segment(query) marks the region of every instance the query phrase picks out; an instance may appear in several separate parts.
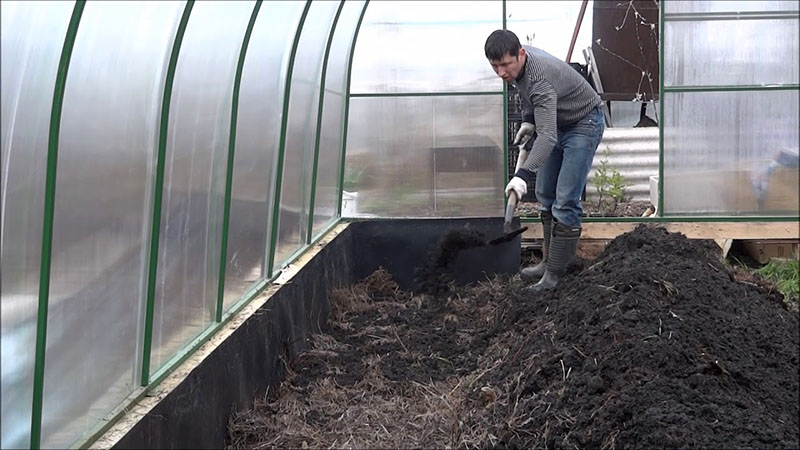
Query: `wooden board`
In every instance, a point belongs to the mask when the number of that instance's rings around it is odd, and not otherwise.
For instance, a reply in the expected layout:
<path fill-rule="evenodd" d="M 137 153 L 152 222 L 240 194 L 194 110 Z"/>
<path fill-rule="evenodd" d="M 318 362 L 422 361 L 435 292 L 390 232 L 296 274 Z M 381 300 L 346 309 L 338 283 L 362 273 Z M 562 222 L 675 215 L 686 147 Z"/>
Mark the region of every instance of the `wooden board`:
<path fill-rule="evenodd" d="M 679 232 L 693 239 L 800 239 L 800 223 L 796 222 L 671 222 L 667 223 L 652 223 L 653 225 L 665 227 L 669 232 Z M 592 222 L 583 224 L 582 239 L 613 239 L 622 234 L 633 230 L 640 222 L 596 223 Z M 523 234 L 523 240 L 536 240 L 542 238 L 542 226 L 540 222 L 524 223 L 529 227 Z"/>
<path fill-rule="evenodd" d="M 752 258 L 762 264 L 768 263 L 773 258 L 781 259 L 798 258 L 798 249 L 799 245 L 797 240 L 771 240 L 767 241 L 763 240 L 753 241 L 743 241 L 743 247 Z"/>

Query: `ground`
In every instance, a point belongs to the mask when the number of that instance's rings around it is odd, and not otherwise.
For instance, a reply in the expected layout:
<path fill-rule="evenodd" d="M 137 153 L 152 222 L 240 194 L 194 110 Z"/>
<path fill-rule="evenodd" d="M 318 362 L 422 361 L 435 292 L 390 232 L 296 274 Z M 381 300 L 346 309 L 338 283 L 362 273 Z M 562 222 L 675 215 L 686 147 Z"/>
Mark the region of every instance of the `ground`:
<path fill-rule="evenodd" d="M 229 422 L 228 448 L 305 447 L 366 448 L 686 448 L 798 448 L 800 406 L 798 377 L 800 330 L 797 311 L 788 310 L 778 294 L 756 279 L 741 280 L 721 259 L 713 242 L 692 240 L 654 225 L 642 225 L 610 242 L 596 260 L 576 260 L 557 288 L 540 296 L 528 294 L 518 276 L 501 275 L 474 286 L 456 286 L 447 282 L 445 261 L 441 253 L 419 268 L 420 289 L 432 293 L 402 291 L 382 269 L 356 285 L 332 293 L 332 313 L 323 334 L 308 337 L 309 350 L 287 365 L 287 380 L 256 403 L 254 408 L 234 415 Z"/>

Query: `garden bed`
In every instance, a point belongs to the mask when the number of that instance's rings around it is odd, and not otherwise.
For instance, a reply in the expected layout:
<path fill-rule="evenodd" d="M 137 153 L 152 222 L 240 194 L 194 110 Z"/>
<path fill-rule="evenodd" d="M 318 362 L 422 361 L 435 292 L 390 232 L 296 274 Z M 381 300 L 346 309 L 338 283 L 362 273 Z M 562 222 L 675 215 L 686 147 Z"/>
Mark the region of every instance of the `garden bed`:
<path fill-rule="evenodd" d="M 629 201 L 616 203 L 605 201 L 599 203 L 595 200 L 582 201 L 583 217 L 640 217 L 653 213 L 654 209 L 652 205 L 649 201 Z M 521 217 L 539 217 L 539 210 L 540 204 L 537 202 L 525 202 L 518 204 L 516 212 Z"/>
<path fill-rule="evenodd" d="M 797 311 L 787 310 L 779 295 L 755 279 L 742 280 L 720 261 L 718 248 L 710 241 L 693 241 L 659 227 L 643 225 L 613 240 L 596 260 L 575 262 L 557 289 L 535 297 L 524 292 L 520 277 L 498 276 L 472 287 L 448 283 L 434 295 L 402 291 L 382 269 L 355 285 L 332 293 L 332 311 L 323 333 L 308 337 L 308 350 L 287 364 L 287 379 L 255 404 L 255 408 L 237 413 L 229 422 L 228 448 L 343 448 L 486 448 L 656 448 L 671 447 L 738 448 L 745 447 L 798 448 L 798 369 L 800 330 Z"/>

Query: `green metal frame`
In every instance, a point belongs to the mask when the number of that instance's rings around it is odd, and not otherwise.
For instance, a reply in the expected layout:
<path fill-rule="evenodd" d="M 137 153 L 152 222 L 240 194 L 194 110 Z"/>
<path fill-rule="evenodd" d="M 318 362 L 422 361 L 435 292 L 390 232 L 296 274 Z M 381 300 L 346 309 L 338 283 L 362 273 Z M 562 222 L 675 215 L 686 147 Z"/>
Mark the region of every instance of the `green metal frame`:
<path fill-rule="evenodd" d="M 300 18 L 293 42 L 286 73 L 280 134 L 279 149 L 276 162 L 276 171 L 275 190 L 271 228 L 271 237 L 269 254 L 268 259 L 268 266 L 267 277 L 273 277 L 275 263 L 274 259 L 277 245 L 280 207 L 281 189 L 283 174 L 283 165 L 285 156 L 286 138 L 288 119 L 288 113 L 291 88 L 291 81 L 296 53 L 303 26 L 311 4 L 311 0 L 307 0 Z"/>
<path fill-rule="evenodd" d="M 508 128 L 508 87 L 506 82 L 502 82 L 503 88 L 502 92 L 503 98 L 503 161 L 505 178 L 503 179 L 504 184 L 508 182 L 510 177 L 509 168 Z M 502 29 L 507 30 L 507 0 L 502 0 Z M 504 205 L 507 201 L 507 197 L 504 190 Z M 501 209 L 505 206 L 501 205 Z"/>
<path fill-rule="evenodd" d="M 347 139 L 349 120 L 349 106 L 351 97 L 350 90 L 353 58 L 357 39 L 366 10 L 370 0 L 366 0 L 364 4 L 355 29 L 348 58 L 347 75 L 346 80 L 342 140 L 340 151 L 339 176 L 337 190 L 340 194 L 337 201 L 337 216 L 341 217 L 342 209 L 342 199 L 344 191 L 344 178 L 346 157 Z"/>
<path fill-rule="evenodd" d="M 659 181 L 657 217 L 653 218 L 584 218 L 584 222 L 619 222 L 626 221 L 649 222 L 783 222 L 800 221 L 800 216 L 718 216 L 710 217 L 694 215 L 690 216 L 664 215 L 664 122 L 665 118 L 664 109 L 664 94 L 681 93 L 777 91 L 793 90 L 800 91 L 800 84 L 746 85 L 673 86 L 665 86 L 664 77 L 664 62 L 665 22 L 681 21 L 748 20 L 781 19 L 793 19 L 800 18 L 800 11 L 735 12 L 693 13 L 664 13 L 665 6 L 663 2 L 659 2 L 659 107 L 661 119 L 659 123 Z"/>
<path fill-rule="evenodd" d="M 194 0 L 189 0 L 186 4 L 175 36 L 166 75 L 162 101 L 154 190 L 150 248 L 149 253 L 149 266 L 146 297 L 145 316 L 140 385 L 147 386 L 149 382 L 150 363 L 152 344 L 152 334 L 159 245 L 164 176 L 171 95 L 181 46 L 191 12 L 194 5 Z"/>
<path fill-rule="evenodd" d="M 225 282 L 227 263 L 227 249 L 229 229 L 232 188 L 234 165 L 235 144 L 239 97 L 243 68 L 250 39 L 263 0 L 257 0 L 255 4 L 243 38 L 234 79 L 231 108 L 231 121 L 229 137 L 229 148 L 227 158 L 226 179 L 224 199 L 223 222 L 222 226 L 217 303 L 215 314 L 215 320 L 218 324 L 222 319 Z"/>
<path fill-rule="evenodd" d="M 263 0 L 256 0 L 241 47 L 234 82 L 231 108 L 231 129 L 227 159 L 218 292 L 214 323 L 184 347 L 150 377 L 155 288 L 158 264 L 158 252 L 166 150 L 171 96 L 181 46 L 195 0 L 187 0 L 174 40 L 166 75 L 159 124 L 159 135 L 156 164 L 142 352 L 140 387 L 127 397 L 126 405 L 141 399 L 152 386 L 160 382 L 247 305 L 276 278 L 274 274 L 283 172 L 292 74 L 300 37 L 311 3 L 307 0 L 299 20 L 287 65 L 279 146 L 276 162 L 275 191 L 267 272 L 227 312 L 223 312 L 223 304 L 238 104 L 243 67 L 249 42 Z M 76 0 L 65 36 L 56 75 L 49 126 L 36 335 L 30 437 L 30 447 L 37 450 L 41 445 L 44 382 L 57 167 L 61 118 L 69 67 L 86 0 Z M 800 91 L 800 84 L 756 86 L 664 86 L 664 21 L 791 19 L 800 17 L 798 12 L 771 12 L 664 14 L 664 3 L 660 2 L 659 58 L 660 62 L 659 101 L 660 116 L 658 217 L 587 217 L 582 220 L 589 223 L 624 222 L 798 222 L 800 216 L 664 216 L 664 94 L 690 92 Z M 508 92 L 505 83 L 502 91 L 458 92 L 350 93 L 353 60 L 357 39 L 369 1 L 365 0 L 353 35 L 348 58 L 337 192 L 343 193 L 350 98 L 378 97 L 422 97 L 503 95 L 503 150 L 506 178 L 508 178 Z M 297 257 L 341 223 L 342 197 L 338 196 L 335 218 L 317 236 L 313 235 L 313 224 L 322 116 L 328 61 L 333 38 L 344 4 L 342 0 L 332 23 L 323 59 L 313 164 L 306 245 L 291 255 L 290 260 Z M 92 437 L 82 440 L 80 445 L 87 445 L 113 422 L 107 420 L 94 426 Z M 118 418 L 127 411 L 127 406 L 119 406 L 112 411 L 112 416 Z M 503 29 L 506 29 L 506 0 L 502 0 Z M 538 218 L 524 217 L 523 222 L 538 222 Z M 387 218 L 370 220 L 395 220 Z"/>
<path fill-rule="evenodd" d="M 81 18 L 86 4 L 85 0 L 76 0 L 64 40 L 57 71 L 53 96 L 49 128 L 44 208 L 43 217 L 42 240 L 35 352 L 30 439 L 31 449 L 40 449 L 41 442 L 43 399 L 48 315 L 53 229 L 58 153 L 58 143 L 63 103 L 69 66 Z"/>
<path fill-rule="evenodd" d="M 229 137 L 229 151 L 226 163 L 226 185 L 222 233 L 220 276 L 214 322 L 197 336 L 184 346 L 154 373 L 149 382 L 150 386 L 156 385 L 163 381 L 175 368 L 189 357 L 202 345 L 212 337 L 237 313 L 265 288 L 270 280 L 264 279 L 255 282 L 241 298 L 227 311 L 223 311 L 224 285 L 230 210 L 230 203 L 232 188 L 236 128 L 238 115 L 238 102 L 244 63 L 249 43 L 256 20 L 263 0 L 257 0 L 255 4 L 244 35 L 235 73 L 231 109 L 231 131 Z"/>
<path fill-rule="evenodd" d="M 698 86 L 665 86 L 663 91 L 670 93 L 699 92 L 732 92 L 755 91 L 772 91 L 795 90 L 800 90 L 800 84 L 783 84 L 781 85 L 742 85 L 738 86 L 730 85 Z"/>
<path fill-rule="evenodd" d="M 342 223 L 342 218 L 336 218 L 328 223 L 326 227 L 321 230 L 318 234 L 314 236 L 312 240 L 309 244 L 309 246 L 312 246 L 319 242 L 325 235 L 341 223 Z"/>
<path fill-rule="evenodd" d="M 658 3 L 659 13 L 659 107 L 659 118 L 658 122 L 659 132 L 659 172 L 657 218 L 663 218 L 663 206 L 664 200 L 663 196 L 664 172 L 664 122 L 665 118 L 664 111 L 664 27 L 664 6 L 663 1 Z"/>
<path fill-rule="evenodd" d="M 333 19 L 328 37 L 321 70 L 319 101 L 317 115 L 317 122 L 313 162 L 311 187 L 308 216 L 308 220 L 306 244 L 310 244 L 312 240 L 313 230 L 317 176 L 319 152 L 320 138 L 322 127 L 323 110 L 328 60 L 333 38 L 340 15 L 344 6 L 344 0 L 342 0 Z"/>
<path fill-rule="evenodd" d="M 672 22 L 681 21 L 708 21 L 731 20 L 760 20 L 791 19 L 800 17 L 800 11 L 745 11 L 741 12 L 733 11 L 728 12 L 703 12 L 681 13 L 674 13 L 662 14 L 668 20 Z"/>
<path fill-rule="evenodd" d="M 358 34 L 369 0 L 365 4 L 353 38 L 348 69 L 346 97 L 347 95 L 345 114 L 341 161 L 340 165 L 339 186 L 338 192 L 340 192 L 337 208 L 337 214 L 341 216 L 342 201 L 345 166 L 345 156 L 347 133 L 349 117 L 349 104 L 351 98 L 378 98 L 387 97 L 391 98 L 404 97 L 441 97 L 503 95 L 503 146 L 504 174 L 508 180 L 508 166 L 507 123 L 507 87 L 504 82 L 502 91 L 479 91 L 425 92 L 363 93 L 351 93 L 350 89 L 353 55 Z M 506 0 L 502 0 L 502 19 L 503 29 L 506 29 Z"/>
<path fill-rule="evenodd" d="M 502 95 L 505 91 L 505 87 L 503 91 L 483 91 L 461 92 L 457 91 L 449 92 L 412 92 L 380 93 L 354 93 L 350 94 L 350 98 L 384 97 L 431 97 L 454 96 L 474 96 L 497 95 Z"/>
<path fill-rule="evenodd" d="M 268 279 L 264 279 L 257 282 L 235 303 L 231 306 L 229 310 L 224 312 L 220 321 L 213 324 L 184 347 L 167 362 L 162 368 L 155 372 L 151 380 L 150 386 L 155 386 L 162 382 L 179 365 L 187 359 L 201 346 L 205 343 L 224 327 L 227 323 L 243 309 L 250 304 L 252 300 L 268 287 L 277 277 L 277 275 Z M 310 245 L 313 245 L 324 237 L 325 233 L 331 230 L 341 223 L 341 218 L 330 224 Z M 301 250 L 305 251 L 309 247 L 305 247 Z"/>

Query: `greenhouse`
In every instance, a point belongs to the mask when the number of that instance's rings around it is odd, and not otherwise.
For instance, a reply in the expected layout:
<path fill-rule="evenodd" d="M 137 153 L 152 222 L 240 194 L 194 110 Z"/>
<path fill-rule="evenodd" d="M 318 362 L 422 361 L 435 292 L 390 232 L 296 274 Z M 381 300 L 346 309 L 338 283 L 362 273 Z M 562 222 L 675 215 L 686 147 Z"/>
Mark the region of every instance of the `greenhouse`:
<path fill-rule="evenodd" d="M 333 0 L 241 1 L 1 1 L 2 39 L 2 228 L 1 233 L 2 399 L 0 448 L 484 448 L 799 447 L 798 243 L 800 239 L 800 2 L 786 1 L 576 0 L 562 2 Z M 529 152 L 516 140 L 526 125 L 527 91 L 499 77 L 483 48 L 494 30 L 511 30 L 523 44 L 551 54 L 597 94 L 605 128 L 584 182 L 576 255 L 565 260 L 556 286 L 532 293 L 521 271 L 531 263 L 554 264 L 558 239 L 531 179 L 523 196 L 510 189 Z"/>

